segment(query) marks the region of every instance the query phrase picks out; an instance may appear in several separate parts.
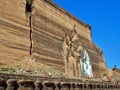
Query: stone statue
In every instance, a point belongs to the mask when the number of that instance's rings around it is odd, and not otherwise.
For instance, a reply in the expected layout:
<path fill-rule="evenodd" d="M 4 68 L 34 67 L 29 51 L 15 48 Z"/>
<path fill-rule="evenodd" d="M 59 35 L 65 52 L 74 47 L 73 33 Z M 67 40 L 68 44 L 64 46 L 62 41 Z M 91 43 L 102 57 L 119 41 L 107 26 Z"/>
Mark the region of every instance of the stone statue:
<path fill-rule="evenodd" d="M 81 70 L 80 71 L 81 64 L 80 63 L 81 53 L 83 50 L 82 46 L 81 45 L 80 40 L 76 31 L 77 30 L 73 30 L 70 34 L 65 34 L 63 46 L 63 52 L 65 53 L 63 53 L 65 65 L 65 73 L 69 75 L 70 76 L 80 76 Z"/>
<path fill-rule="evenodd" d="M 65 71 L 68 75 L 69 73 L 69 76 L 76 76 L 77 75 L 76 70 L 77 72 L 76 67 L 76 62 L 75 53 L 74 55 L 75 50 L 74 43 L 72 43 L 71 38 L 71 36 L 66 34 L 65 35 L 63 47 L 63 52 L 65 53 L 63 53 L 65 65 Z"/>
<path fill-rule="evenodd" d="M 82 73 L 82 75 L 84 75 L 90 78 L 93 78 L 92 66 L 90 62 L 90 59 L 86 50 L 85 51 L 84 49 L 83 54 L 81 58 L 81 62 L 80 60 L 81 63 Z"/>

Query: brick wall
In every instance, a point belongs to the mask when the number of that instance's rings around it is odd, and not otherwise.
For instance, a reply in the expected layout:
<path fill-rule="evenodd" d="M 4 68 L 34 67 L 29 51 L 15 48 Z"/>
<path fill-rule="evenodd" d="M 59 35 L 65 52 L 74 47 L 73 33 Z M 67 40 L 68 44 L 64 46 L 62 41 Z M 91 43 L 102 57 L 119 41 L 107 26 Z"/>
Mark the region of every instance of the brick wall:
<path fill-rule="evenodd" d="M 86 50 L 90 50 L 96 53 L 97 54 L 92 53 L 90 54 L 92 58 L 92 63 L 94 67 L 92 68 L 96 68 L 100 69 L 101 67 L 101 72 L 106 66 L 104 61 L 101 66 L 96 62 L 102 63 L 103 57 L 98 53 L 102 50 L 96 48 L 97 46 L 92 42 L 91 31 L 91 27 L 87 24 L 78 19 L 74 16 L 57 5 L 49 0 L 35 0 L 33 6 L 33 10 L 32 15 L 33 13 L 31 24 L 32 22 L 32 30 L 33 54 L 34 58 L 40 62 L 46 64 L 51 65 L 61 70 L 64 70 L 63 48 L 63 39 L 65 35 L 65 33 L 69 33 L 70 31 L 74 29 L 74 25 L 76 25 L 76 29 L 81 41 L 82 45 Z M 0 7 L 0 60 L 1 58 L 0 67 L 1 67 L 14 62 L 19 61 L 24 59 L 24 58 L 29 56 L 30 48 L 30 33 L 29 20 L 25 13 L 25 7 L 26 5 L 25 0 L 1 0 Z M 96 72 L 99 70 L 92 69 Z"/>

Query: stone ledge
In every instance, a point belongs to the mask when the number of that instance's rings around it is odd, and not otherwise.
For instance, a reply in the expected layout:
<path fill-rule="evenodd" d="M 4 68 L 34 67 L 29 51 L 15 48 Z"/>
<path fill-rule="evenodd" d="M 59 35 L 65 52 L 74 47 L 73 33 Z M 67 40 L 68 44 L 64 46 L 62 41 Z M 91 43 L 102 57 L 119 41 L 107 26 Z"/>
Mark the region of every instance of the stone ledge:
<path fill-rule="evenodd" d="M 104 89 L 111 90 L 111 89 L 113 90 L 120 89 L 120 82 L 115 83 L 115 82 L 99 81 L 89 80 L 83 81 L 83 80 L 81 81 L 76 79 L 72 80 L 74 79 L 68 79 L 68 81 L 64 79 L 65 80 L 60 80 L 60 78 L 49 78 L 33 76 L 35 79 L 36 77 L 40 80 L 31 80 L 31 78 L 30 78 L 31 76 L 27 76 L 28 78 L 26 80 L 20 77 L 24 77 L 24 74 L 23 76 L 14 75 L 10 78 L 10 76 L 8 79 L 7 74 L 5 79 L 5 77 L 3 77 L 2 78 L 0 73 L 0 75 L 0 90 L 5 90 L 7 87 L 7 90 L 29 90 L 27 89 L 34 90 L 66 90 L 70 89 L 70 90 L 72 89 L 77 90 L 81 89 L 79 90 L 83 89 L 82 90 L 86 89 L 87 90 L 91 89 L 89 90 Z M 4 75 L 5 76 L 5 74 L 2 74 L 2 76 Z M 16 77 L 17 76 L 19 77 Z"/>

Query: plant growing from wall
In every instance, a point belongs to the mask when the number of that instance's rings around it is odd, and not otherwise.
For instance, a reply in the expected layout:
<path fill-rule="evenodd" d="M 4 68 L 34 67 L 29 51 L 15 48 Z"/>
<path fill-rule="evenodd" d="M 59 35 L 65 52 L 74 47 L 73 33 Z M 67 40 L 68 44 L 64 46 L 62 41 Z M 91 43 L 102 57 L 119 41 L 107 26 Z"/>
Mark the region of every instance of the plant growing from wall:
<path fill-rule="evenodd" d="M 32 10 L 33 0 L 26 0 L 26 8 L 25 12 L 29 19 L 30 32 L 30 49 L 29 54 L 30 52 L 30 57 L 32 57 L 32 46 L 33 48 L 32 39 Z"/>

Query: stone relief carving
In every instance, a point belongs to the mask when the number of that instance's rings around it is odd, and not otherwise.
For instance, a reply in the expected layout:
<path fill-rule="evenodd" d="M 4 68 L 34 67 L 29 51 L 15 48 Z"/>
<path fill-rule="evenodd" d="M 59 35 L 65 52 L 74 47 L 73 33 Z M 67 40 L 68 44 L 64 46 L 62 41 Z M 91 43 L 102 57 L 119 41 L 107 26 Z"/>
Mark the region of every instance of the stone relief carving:
<path fill-rule="evenodd" d="M 63 47 L 64 55 L 63 53 L 65 65 L 65 73 L 69 75 L 70 76 L 81 76 L 83 75 L 90 78 L 93 78 L 92 67 L 92 65 L 90 63 L 90 59 L 86 50 L 84 50 L 81 44 L 80 39 L 75 29 L 71 31 L 70 34 L 65 34 Z"/>
<path fill-rule="evenodd" d="M 80 39 L 75 29 L 68 35 L 69 34 L 65 34 L 63 47 L 64 55 L 63 53 L 65 65 L 65 73 L 69 75 L 70 76 L 80 76 L 81 72 L 80 74 L 81 70 L 80 71 L 81 67 L 80 62 L 81 57 L 81 53 L 83 50 L 82 46 L 81 45 Z"/>

